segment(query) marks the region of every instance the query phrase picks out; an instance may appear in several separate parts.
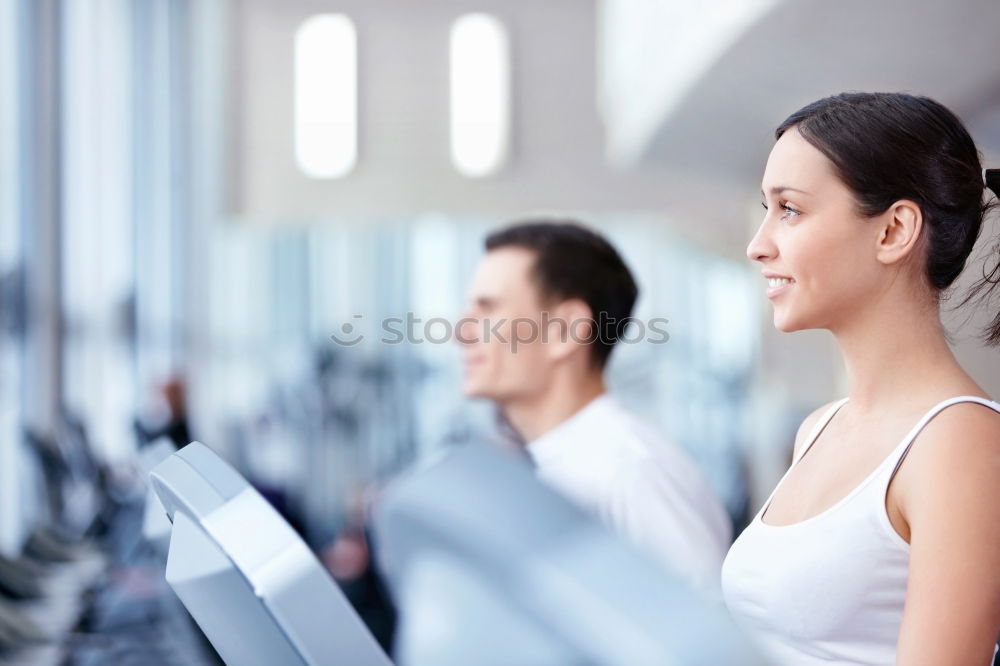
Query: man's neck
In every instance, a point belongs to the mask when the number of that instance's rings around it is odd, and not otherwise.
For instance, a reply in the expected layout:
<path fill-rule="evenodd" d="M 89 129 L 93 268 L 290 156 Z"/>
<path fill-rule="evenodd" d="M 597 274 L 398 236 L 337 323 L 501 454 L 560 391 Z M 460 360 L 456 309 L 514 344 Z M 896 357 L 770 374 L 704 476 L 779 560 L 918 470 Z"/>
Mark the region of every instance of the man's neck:
<path fill-rule="evenodd" d="M 527 442 L 534 441 L 564 422 L 606 391 L 601 372 L 592 372 L 582 379 L 574 377 L 564 377 L 555 381 L 541 394 L 507 404 L 502 407 L 503 415 L 514 430 Z"/>

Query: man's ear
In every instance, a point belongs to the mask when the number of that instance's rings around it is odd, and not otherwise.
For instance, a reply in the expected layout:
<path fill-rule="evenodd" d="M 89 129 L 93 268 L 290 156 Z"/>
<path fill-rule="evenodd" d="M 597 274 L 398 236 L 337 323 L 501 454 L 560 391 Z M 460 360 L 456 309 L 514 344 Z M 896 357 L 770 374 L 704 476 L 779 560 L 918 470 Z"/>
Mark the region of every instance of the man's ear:
<path fill-rule="evenodd" d="M 922 212 L 918 204 L 909 200 L 899 200 L 880 216 L 881 226 L 876 241 L 876 257 L 879 262 L 888 265 L 897 263 L 911 255 L 918 244 L 922 234 L 923 218 Z"/>
<path fill-rule="evenodd" d="M 563 301 L 550 308 L 543 314 L 542 325 L 547 335 L 546 346 L 549 356 L 554 360 L 561 360 L 577 353 L 591 354 L 590 347 L 599 333 L 590 308 L 582 299 L 575 298 Z"/>

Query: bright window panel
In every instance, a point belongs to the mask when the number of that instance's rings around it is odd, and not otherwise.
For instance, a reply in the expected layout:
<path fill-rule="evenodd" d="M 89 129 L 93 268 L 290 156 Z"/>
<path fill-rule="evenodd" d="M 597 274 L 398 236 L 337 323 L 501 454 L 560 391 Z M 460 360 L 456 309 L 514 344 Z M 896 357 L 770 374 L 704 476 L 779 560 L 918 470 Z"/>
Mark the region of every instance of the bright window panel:
<path fill-rule="evenodd" d="M 295 153 L 299 168 L 308 176 L 319 179 L 332 179 L 346 176 L 352 171 L 357 159 L 357 37 L 353 22 L 342 14 L 325 14 L 311 17 L 298 29 L 295 39 Z"/>
<path fill-rule="evenodd" d="M 457 170 L 466 177 L 479 178 L 494 174 L 503 166 L 508 152 L 510 125 L 510 57 L 508 37 L 504 26 L 496 17 L 485 14 L 468 14 L 456 20 L 451 30 L 450 49 L 450 131 L 452 160 Z"/>

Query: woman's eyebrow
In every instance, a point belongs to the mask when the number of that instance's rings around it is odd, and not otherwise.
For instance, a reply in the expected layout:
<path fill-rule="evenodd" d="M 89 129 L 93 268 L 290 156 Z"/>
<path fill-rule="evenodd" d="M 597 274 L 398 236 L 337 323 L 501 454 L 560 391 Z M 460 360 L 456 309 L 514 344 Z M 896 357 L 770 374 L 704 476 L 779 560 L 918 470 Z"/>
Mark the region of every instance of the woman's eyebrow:
<path fill-rule="evenodd" d="M 770 189 L 770 193 L 773 195 L 779 194 L 785 191 L 792 191 L 808 195 L 809 193 L 803 190 L 795 188 L 788 186 L 775 186 Z M 761 195 L 764 196 L 764 192 L 765 191 L 761 190 Z"/>

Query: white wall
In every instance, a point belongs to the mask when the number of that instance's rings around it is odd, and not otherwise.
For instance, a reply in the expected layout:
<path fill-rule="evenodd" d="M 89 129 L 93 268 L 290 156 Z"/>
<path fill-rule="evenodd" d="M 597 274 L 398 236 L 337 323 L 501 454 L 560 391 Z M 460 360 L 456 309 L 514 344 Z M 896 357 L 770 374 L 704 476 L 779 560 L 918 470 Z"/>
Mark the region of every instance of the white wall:
<path fill-rule="evenodd" d="M 689 224 L 703 216 L 705 202 L 719 198 L 711 179 L 696 179 L 682 169 L 619 171 L 607 166 L 604 125 L 598 111 L 597 22 L 594 0 L 551 0 L 536 2 L 442 0 L 431 3 L 412 3 L 395 0 L 348 0 L 332 5 L 314 0 L 275 3 L 264 0 L 243 0 L 235 5 L 228 121 L 231 125 L 229 209 L 233 217 L 260 222 L 363 220 L 372 221 L 437 212 L 454 215 L 511 216 L 538 209 L 659 213 L 683 235 L 708 242 L 716 240 L 711 225 Z M 347 13 L 356 24 L 359 44 L 360 118 L 359 160 L 355 172 L 343 180 L 315 181 L 300 174 L 294 162 L 292 135 L 292 41 L 295 29 L 311 14 L 332 11 Z M 448 139 L 448 33 L 453 20 L 469 10 L 495 13 L 508 27 L 512 52 L 513 125 L 509 166 L 495 177 L 473 181 L 459 176 L 450 162 Z"/>

